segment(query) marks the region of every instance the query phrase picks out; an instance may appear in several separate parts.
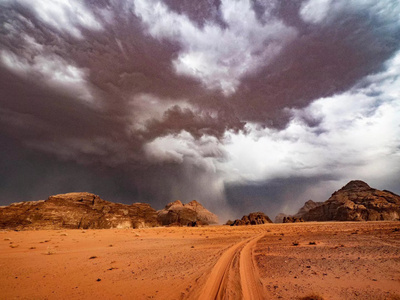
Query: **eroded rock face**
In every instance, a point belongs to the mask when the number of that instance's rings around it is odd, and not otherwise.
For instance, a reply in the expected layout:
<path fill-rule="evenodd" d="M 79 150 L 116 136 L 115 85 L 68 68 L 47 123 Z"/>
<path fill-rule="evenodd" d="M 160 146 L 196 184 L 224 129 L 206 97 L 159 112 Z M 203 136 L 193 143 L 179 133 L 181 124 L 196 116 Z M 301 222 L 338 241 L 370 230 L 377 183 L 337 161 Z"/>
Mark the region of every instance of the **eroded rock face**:
<path fill-rule="evenodd" d="M 246 216 L 246 215 L 241 218 L 243 219 L 238 219 L 231 223 L 231 226 L 253 225 L 257 225 L 262 224 L 272 223 L 268 216 L 261 212 L 253 212 L 255 213 L 250 213 L 250 214 Z"/>
<path fill-rule="evenodd" d="M 388 191 L 383 191 L 372 188 L 363 181 L 356 180 L 351 181 L 339 190 L 333 193 L 331 197 L 320 206 L 310 210 L 302 216 L 305 221 L 329 221 L 333 220 L 340 221 L 367 221 L 390 220 L 400 220 L 400 196 Z"/>
<path fill-rule="evenodd" d="M 299 210 L 295 215 L 289 215 L 281 213 L 276 216 L 275 219 L 275 223 L 289 223 L 300 222 L 304 222 L 303 215 L 304 215 L 310 210 L 319 206 L 323 204 L 325 202 L 316 202 L 312 200 L 308 200 Z"/>
<path fill-rule="evenodd" d="M 73 229 L 77 228 L 90 229 L 127 228 L 153 227 L 158 225 L 156 211 L 149 204 L 139 203 L 128 205 L 105 201 L 98 196 L 90 193 L 68 193 L 51 196 L 46 200 L 17 203 L 12 204 L 6 207 L 0 207 L 0 228 L 5 229 L 55 229 L 66 228 Z"/>
<path fill-rule="evenodd" d="M 184 226 L 188 226 L 209 225 L 218 223 L 218 217 L 214 214 L 209 211 L 201 205 L 198 201 L 194 200 L 184 205 L 181 201 L 177 200 L 166 205 L 164 209 L 158 211 L 158 220 L 161 225 L 167 226 L 172 224 Z"/>
<path fill-rule="evenodd" d="M 296 218 L 301 218 L 312 209 L 313 209 L 322 205 L 325 202 L 316 202 L 310 199 L 306 202 L 305 203 L 293 217 Z"/>

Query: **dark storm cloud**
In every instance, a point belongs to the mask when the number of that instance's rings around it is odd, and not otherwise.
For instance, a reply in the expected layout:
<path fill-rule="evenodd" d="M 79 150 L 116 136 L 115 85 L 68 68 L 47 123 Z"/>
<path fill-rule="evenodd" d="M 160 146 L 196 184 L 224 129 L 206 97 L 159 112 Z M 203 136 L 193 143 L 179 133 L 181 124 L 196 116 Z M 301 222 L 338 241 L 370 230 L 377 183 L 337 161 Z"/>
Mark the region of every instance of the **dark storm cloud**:
<path fill-rule="evenodd" d="M 278 180 L 267 186 L 267 177 L 258 176 L 261 185 L 224 185 L 224 178 L 236 169 L 222 171 L 219 164 L 230 159 L 224 146 L 230 142 L 225 133 L 247 132 L 246 122 L 279 131 L 290 125 L 294 118 L 322 136 L 331 129 L 322 126 L 324 119 L 314 111 L 300 110 L 319 98 L 332 96 L 347 91 L 367 75 L 383 71 L 387 60 L 400 49 L 400 26 L 397 19 L 370 1 L 360 5 L 354 0 L 345 8 L 344 1 L 326 2 L 331 13 L 326 15 L 326 7 L 316 5 L 315 10 L 306 10 L 307 6 L 313 7 L 315 1 L 124 1 L 7 1 L 0 2 L 0 131 L 3 148 L 1 198 L 2 204 L 21 199 L 34 200 L 36 196 L 71 190 L 90 190 L 123 202 L 147 201 L 159 206 L 175 198 L 198 199 L 221 211 L 226 204 L 241 210 L 245 193 L 256 195 L 249 198 L 248 207 L 273 205 L 278 210 L 279 192 L 288 185 L 293 191 L 303 183 L 305 191 L 312 184 L 315 174 L 299 179 Z M 282 134 L 279 138 L 283 143 L 300 137 Z M 31 174 L 21 181 L 20 173 Z M 38 178 L 47 178 L 47 184 L 42 184 Z M 262 190 L 268 186 L 268 198 Z M 258 134 L 266 134 L 262 129 Z"/>
<path fill-rule="evenodd" d="M 229 200 L 229 204 L 235 212 L 238 212 L 234 218 L 240 218 L 247 213 L 258 211 L 264 211 L 272 220 L 279 213 L 283 211 L 294 214 L 304 203 L 312 197 L 318 197 L 311 199 L 315 201 L 326 201 L 334 191 L 328 188 L 332 185 L 328 182 L 339 179 L 332 176 L 323 176 L 321 177 L 303 177 L 281 178 L 276 178 L 265 183 L 254 183 L 226 185 L 226 193 Z M 317 187 L 322 184 L 324 185 L 324 192 L 312 192 L 311 188 Z"/>
<path fill-rule="evenodd" d="M 306 107 L 311 101 L 323 97 L 327 97 L 345 91 L 366 75 L 380 71 L 384 62 L 392 56 L 399 48 L 400 40 L 396 37 L 400 35 L 400 27 L 389 28 L 387 23 L 378 19 L 367 10 L 344 12 L 337 16 L 333 23 L 320 26 L 307 24 L 299 20 L 295 22 L 299 37 L 288 46 L 276 61 L 259 72 L 253 75 L 243 79 L 238 91 L 233 97 L 233 101 L 241 115 L 243 119 L 259 122 L 266 122 L 268 126 L 284 127 L 291 116 L 284 113 L 283 108 L 288 107 Z M 286 8 L 279 12 L 289 23 L 294 14 Z M 283 2 L 282 6 L 289 5 Z M 243 99 L 248 100 L 244 104 Z"/>
<path fill-rule="evenodd" d="M 221 113 L 214 117 L 209 113 L 202 114 L 198 112 L 187 109 L 181 109 L 178 105 L 166 110 L 161 120 L 150 120 L 146 126 L 149 136 L 150 137 L 154 138 L 170 134 L 177 134 L 184 130 L 190 133 L 193 137 L 198 138 L 204 135 L 214 136 L 218 138 L 222 138 L 226 130 L 231 130 L 234 132 L 238 132 L 243 129 L 245 123 L 240 121 L 238 118 L 233 118 L 222 111 Z"/>

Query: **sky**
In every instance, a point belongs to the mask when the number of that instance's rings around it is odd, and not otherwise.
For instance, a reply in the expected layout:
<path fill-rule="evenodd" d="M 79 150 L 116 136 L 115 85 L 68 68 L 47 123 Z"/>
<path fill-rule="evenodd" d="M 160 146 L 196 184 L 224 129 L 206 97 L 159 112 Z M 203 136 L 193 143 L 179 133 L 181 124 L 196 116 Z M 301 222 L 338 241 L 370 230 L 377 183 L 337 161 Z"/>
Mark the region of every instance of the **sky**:
<path fill-rule="evenodd" d="M 136 0 L 0 0 L 0 206 L 14 202 L 46 199 L 49 195 L 77 191 L 92 192 L 109 201 L 124 203 L 148 202 L 157 210 L 177 199 L 186 202 L 195 199 L 220 216 L 220 222 L 255 211 L 262 211 L 273 218 L 278 212 L 295 213 L 306 200 L 323 201 L 352 179 L 364 180 L 372 187 L 400 193 L 400 2 L 396 0 Z"/>

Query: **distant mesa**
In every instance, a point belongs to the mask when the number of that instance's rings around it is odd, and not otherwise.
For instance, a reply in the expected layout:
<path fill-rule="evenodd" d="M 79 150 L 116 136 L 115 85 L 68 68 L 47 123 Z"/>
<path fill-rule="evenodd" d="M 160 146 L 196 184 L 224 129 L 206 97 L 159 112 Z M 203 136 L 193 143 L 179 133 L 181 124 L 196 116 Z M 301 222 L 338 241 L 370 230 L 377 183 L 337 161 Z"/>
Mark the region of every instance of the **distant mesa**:
<path fill-rule="evenodd" d="M 352 180 L 339 190 L 334 192 L 330 198 L 324 202 L 315 202 L 311 200 L 307 201 L 304 206 L 300 209 L 298 213 L 293 216 L 289 216 L 282 214 L 277 215 L 275 220 L 281 222 L 285 221 L 290 222 L 292 218 L 300 218 L 306 221 L 371 221 L 388 220 L 386 221 L 400 220 L 400 196 L 386 190 L 381 191 L 370 187 L 367 183 L 359 180 Z"/>
<path fill-rule="evenodd" d="M 243 216 L 242 219 L 236 219 L 235 221 L 227 220 L 229 221 L 225 224 L 227 225 L 234 226 L 253 225 L 265 224 L 272 223 L 272 222 L 268 216 L 261 212 L 253 212 L 255 213 L 251 213 L 248 215 Z"/>
<path fill-rule="evenodd" d="M 194 200 L 184 205 L 179 199 L 166 205 L 164 209 L 157 211 L 157 218 L 159 223 L 164 226 L 188 226 L 209 225 L 218 223 L 218 217 L 214 214 L 209 211 L 198 202 L 199 201 Z"/>
<path fill-rule="evenodd" d="M 51 196 L 46 200 L 15 203 L 5 207 L 0 207 L 0 229 L 59 229 L 63 228 L 74 229 L 80 228 L 85 229 L 133 228 L 153 227 L 158 225 L 157 218 L 157 212 L 149 204 L 139 203 L 128 205 L 105 201 L 98 196 L 90 193 L 69 193 Z"/>

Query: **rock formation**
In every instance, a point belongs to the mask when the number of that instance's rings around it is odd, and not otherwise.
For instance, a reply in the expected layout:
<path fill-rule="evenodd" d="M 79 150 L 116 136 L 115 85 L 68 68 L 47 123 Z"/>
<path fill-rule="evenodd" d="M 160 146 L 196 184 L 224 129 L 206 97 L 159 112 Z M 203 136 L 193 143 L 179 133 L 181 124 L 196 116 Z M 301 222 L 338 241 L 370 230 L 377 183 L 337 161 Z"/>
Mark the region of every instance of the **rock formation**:
<path fill-rule="evenodd" d="M 339 190 L 333 193 L 331 197 L 320 206 L 311 209 L 301 217 L 306 221 L 359 221 L 396 220 L 400 220 L 400 196 L 385 190 L 383 191 L 372 188 L 363 181 L 356 180 L 351 181 Z"/>
<path fill-rule="evenodd" d="M 282 223 L 291 223 L 304 222 L 304 219 L 302 218 L 300 218 L 292 216 L 287 216 L 283 218 Z"/>
<path fill-rule="evenodd" d="M 288 217 L 289 215 L 282 213 L 280 213 L 275 217 L 274 222 L 275 223 L 283 223 L 284 218 Z"/>
<path fill-rule="evenodd" d="M 209 211 L 205 208 L 198 202 L 194 200 L 184 205 L 181 201 L 177 200 L 172 202 L 165 206 L 165 208 L 157 212 L 158 216 L 158 220 L 161 225 L 194 226 L 203 225 L 218 224 L 218 217 L 214 214 Z"/>
<path fill-rule="evenodd" d="M 323 204 L 325 202 L 316 202 L 312 200 L 308 200 L 299 210 L 295 215 L 289 215 L 281 213 L 276 216 L 275 219 L 275 223 L 289 223 L 300 222 L 304 222 L 303 215 L 304 215 L 310 210 Z"/>
<path fill-rule="evenodd" d="M 313 209 L 322 205 L 325 202 L 316 202 L 312 200 L 308 200 L 299 210 L 293 217 L 297 218 L 301 218 L 308 212 L 312 209 Z"/>
<path fill-rule="evenodd" d="M 224 225 L 231 226 L 233 223 L 233 221 L 229 219 Z"/>
<path fill-rule="evenodd" d="M 238 219 L 234 221 L 231 225 L 232 226 L 253 225 L 257 225 L 262 224 L 272 223 L 268 216 L 261 212 L 253 212 L 255 213 L 250 213 L 250 214 L 246 216 L 246 215 L 241 218 L 243 219 Z"/>
<path fill-rule="evenodd" d="M 90 229 L 127 228 L 153 227 L 158 225 L 156 211 L 149 204 L 137 203 L 130 205 L 121 204 L 105 201 L 98 196 L 90 193 L 70 193 L 51 196 L 46 200 L 15 203 L 5 207 L 0 207 L 0 229 L 55 229 L 66 228 L 73 229 L 77 228 Z"/>

